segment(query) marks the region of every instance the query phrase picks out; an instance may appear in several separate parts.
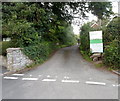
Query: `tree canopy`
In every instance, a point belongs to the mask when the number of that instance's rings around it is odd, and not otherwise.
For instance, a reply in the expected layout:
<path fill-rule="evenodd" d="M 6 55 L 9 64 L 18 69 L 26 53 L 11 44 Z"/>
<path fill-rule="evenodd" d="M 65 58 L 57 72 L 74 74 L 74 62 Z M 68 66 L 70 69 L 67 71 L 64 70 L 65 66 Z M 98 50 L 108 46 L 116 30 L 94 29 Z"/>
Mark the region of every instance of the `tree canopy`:
<path fill-rule="evenodd" d="M 82 18 L 86 17 L 86 13 L 92 12 L 95 15 L 102 19 L 103 18 L 112 14 L 111 7 L 111 3 L 109 2 L 102 2 L 104 3 L 96 2 L 88 2 L 90 3 L 84 2 L 2 2 L 2 33 L 3 37 L 11 37 L 12 41 L 13 41 L 15 46 L 18 47 L 22 47 L 25 54 L 31 59 L 40 63 L 47 59 L 47 58 L 53 49 L 54 51 L 56 48 L 74 45 L 76 42 L 76 37 L 73 32 L 73 29 L 71 25 L 73 17 L 74 18 Z"/>
<path fill-rule="evenodd" d="M 109 2 L 101 2 L 103 3 L 97 2 L 89 2 L 91 3 L 83 2 L 76 2 L 78 3 L 72 2 L 43 2 L 45 3 L 39 2 L 3 2 L 2 5 L 2 14 L 3 12 L 2 20 L 3 36 L 8 36 L 14 39 L 17 39 L 19 36 L 19 41 L 16 41 L 19 43 L 24 45 L 28 45 L 34 42 L 38 42 L 38 40 L 42 40 L 60 42 L 61 44 L 64 38 L 60 38 L 67 35 L 68 32 L 65 32 L 66 28 L 68 28 L 76 14 L 80 14 L 83 18 L 84 17 L 86 16 L 86 12 L 88 12 L 90 11 L 97 16 L 102 19 L 103 17 L 108 16 L 113 13 L 112 12 L 111 7 L 111 3 Z M 66 34 L 66 35 L 62 35 L 65 34 Z"/>

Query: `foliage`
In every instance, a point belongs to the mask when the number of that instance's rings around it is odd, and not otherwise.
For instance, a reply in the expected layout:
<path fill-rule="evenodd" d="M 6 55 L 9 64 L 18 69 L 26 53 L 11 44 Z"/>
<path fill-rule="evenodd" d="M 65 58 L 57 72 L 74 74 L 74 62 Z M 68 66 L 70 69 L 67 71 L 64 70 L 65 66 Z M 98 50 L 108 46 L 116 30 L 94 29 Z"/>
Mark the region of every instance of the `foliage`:
<path fill-rule="evenodd" d="M 63 27 L 64 26 L 59 26 L 59 30 L 60 29 L 58 33 L 56 33 L 57 35 L 56 34 L 57 38 L 58 36 L 59 42 L 62 46 L 62 44 L 65 45 L 69 45 L 67 46 L 71 45 L 70 46 L 75 44 L 76 43 L 76 39 L 74 33 L 73 32 L 73 28 L 71 26 L 67 26 Z"/>
<path fill-rule="evenodd" d="M 113 68 L 115 68 L 120 69 L 120 62 L 119 64 L 120 60 L 120 56 L 119 52 L 118 54 L 119 50 L 118 40 L 113 40 L 112 43 L 109 44 L 111 45 L 107 45 L 105 49 L 105 50 L 104 54 L 105 52 L 104 57 L 104 64 L 105 64 L 112 67 Z"/>
<path fill-rule="evenodd" d="M 29 58 L 33 60 L 37 63 L 41 63 L 45 61 L 49 56 L 52 51 L 58 48 L 57 47 L 57 46 L 49 42 L 50 43 L 46 42 L 44 42 L 34 45 L 26 47 L 25 46 L 23 51 L 28 57 L 29 55 Z"/>
<path fill-rule="evenodd" d="M 89 22 L 85 24 L 81 27 L 80 38 L 80 44 L 81 42 L 80 46 L 80 50 L 84 52 L 86 53 L 84 54 L 88 54 L 89 57 L 91 54 L 90 49 L 90 45 L 89 32 L 92 31 L 96 31 L 101 29 L 99 28 L 94 28 L 90 26 L 94 23 L 90 22 Z"/>
<path fill-rule="evenodd" d="M 113 19 L 108 25 L 108 26 L 105 27 L 104 25 L 103 30 L 103 34 L 104 50 L 104 56 L 103 61 L 105 65 L 110 66 L 113 68 L 115 68 L 120 69 L 120 63 L 119 65 L 120 57 L 120 56 L 118 52 L 120 51 L 120 42 L 118 41 L 119 39 L 120 34 L 119 36 L 120 30 L 119 31 L 120 27 L 120 17 L 117 17 Z M 88 24 L 84 24 L 81 29 L 80 37 L 81 41 L 80 49 L 82 54 L 87 54 L 89 55 L 90 50 L 89 43 L 90 45 L 89 40 L 89 31 L 97 30 L 90 27 L 90 23 L 86 23 Z"/>
<path fill-rule="evenodd" d="M 2 29 L 3 29 L 2 33 L 3 37 L 11 37 L 12 41 L 13 39 L 15 43 L 18 47 L 23 47 L 24 49 L 25 54 L 35 61 L 36 62 L 42 62 L 47 59 L 47 58 L 52 51 L 57 47 L 60 47 L 73 45 L 76 43 L 76 39 L 74 34 L 73 33 L 73 28 L 71 27 L 71 23 L 74 16 L 74 14 L 79 14 L 83 17 L 87 16 L 86 15 L 85 12 L 87 12 L 90 10 L 96 15 L 101 17 L 102 18 L 103 16 L 107 16 L 111 13 L 106 13 L 106 9 L 111 12 L 111 7 L 109 2 L 107 3 L 94 3 L 93 2 L 92 7 L 90 3 L 84 2 L 74 3 L 76 2 L 43 2 L 16 2 L 3 2 L 2 5 L 2 15 L 3 13 L 2 20 Z M 99 11 L 100 15 L 95 13 L 99 8 L 97 9 L 94 8 L 97 8 L 96 4 L 100 6 L 105 6 L 101 13 Z M 88 40 L 88 36 L 87 34 L 87 38 L 85 37 L 86 35 L 82 39 L 86 38 L 83 42 L 86 41 L 86 44 Z M 56 42 L 60 44 L 56 47 Z M 87 48 L 84 49 L 88 49 L 88 45 L 87 44 Z"/>
<path fill-rule="evenodd" d="M 99 12 L 100 16 L 106 15 L 103 13 L 107 11 L 106 10 L 107 8 L 110 13 L 111 11 L 111 4 L 110 2 L 104 3 L 97 3 L 99 2 L 93 3 L 81 2 L 77 3 L 61 2 L 55 2 L 51 3 L 47 2 L 43 3 L 39 2 L 38 3 L 22 2 L 11 2 L 4 3 L 6 2 L 2 3 L 3 21 L 2 20 L 3 26 L 3 36 L 8 36 L 14 39 L 20 38 L 20 41 L 16 40 L 17 44 L 25 46 L 26 44 L 27 46 L 32 43 L 31 41 L 37 40 L 41 40 L 48 41 L 64 43 L 62 39 L 65 37 L 66 39 L 67 37 L 69 42 L 71 34 L 67 32 L 65 32 L 65 29 L 69 27 L 73 17 L 74 17 L 73 14 L 82 12 L 81 13 L 81 14 L 84 18 L 86 12 L 90 10 L 92 10 L 92 12 L 96 12 L 97 5 L 98 5 L 102 7 L 104 6 L 104 10 L 103 8 L 102 12 Z M 35 38 L 33 38 L 34 34 L 35 32 Z M 72 11 L 72 13 L 68 12 L 71 11 Z M 99 9 L 98 7 L 97 11 Z M 97 16 L 99 16 L 98 13 Z M 65 35 L 67 34 L 69 34 L 69 35 Z M 73 38 L 72 42 L 74 40 Z"/>
<path fill-rule="evenodd" d="M 36 43 L 36 44 L 42 41 L 51 41 L 54 43 L 58 43 L 56 42 L 63 43 L 67 44 L 64 42 L 63 41 L 65 40 L 61 40 L 64 38 L 64 35 L 67 43 L 67 37 L 69 42 L 69 40 L 73 41 L 75 39 L 69 38 L 72 36 L 73 38 L 73 33 L 69 32 L 73 30 L 67 31 L 66 30 L 69 26 L 70 28 L 70 24 L 64 19 L 59 19 L 57 15 L 54 10 L 52 11 L 46 8 L 43 7 L 46 6 L 50 6 L 48 2 L 48 5 L 47 3 L 41 4 L 43 3 L 3 3 L 3 36 L 8 36 L 12 38 L 13 39 L 17 39 L 19 36 L 19 40 L 16 40 L 16 43 L 20 46 L 25 46 L 25 47 L 30 45 Z M 54 9 L 55 4 L 56 5 L 59 5 L 59 3 L 53 3 L 53 7 L 50 9 Z M 8 15 L 9 13 L 9 17 Z"/>
<path fill-rule="evenodd" d="M 85 51 L 80 50 L 80 52 L 85 60 L 89 61 L 90 62 L 93 60 L 88 56 L 90 56 L 90 52 L 89 54 Z"/>
<path fill-rule="evenodd" d="M 10 41 L 2 41 L 4 42 L 0 42 L 0 47 L 1 47 L 0 51 L 0 55 L 4 55 L 5 57 L 6 53 L 6 50 L 7 48 L 16 47 L 14 44 L 14 42 Z"/>
<path fill-rule="evenodd" d="M 120 26 L 120 17 L 116 17 L 118 18 L 114 18 L 108 25 L 104 30 L 104 34 L 103 37 L 105 45 L 109 44 L 111 42 L 116 39 L 118 39 L 118 38 L 120 35 L 120 30 L 119 32 Z"/>
<path fill-rule="evenodd" d="M 120 53 L 119 55 L 120 48 L 119 35 L 120 37 L 119 33 L 120 35 L 120 17 L 116 17 L 118 18 L 114 18 L 108 25 L 104 31 L 104 44 L 105 42 L 104 47 L 105 47 L 104 52 L 105 54 L 104 59 L 104 63 L 107 65 L 113 67 L 111 68 L 115 68 L 120 69 L 120 62 L 119 64 L 120 58 Z"/>
<path fill-rule="evenodd" d="M 103 63 L 99 63 L 94 65 L 99 68 L 104 66 L 104 64 Z"/>
<path fill-rule="evenodd" d="M 92 13 L 93 14 L 97 16 L 98 16 L 99 19 L 102 19 L 108 17 L 112 14 L 113 14 L 112 9 L 112 4 L 108 2 L 98 2 L 100 3 L 96 2 L 89 2 L 89 7 Z"/>
<path fill-rule="evenodd" d="M 80 38 L 80 44 L 81 42 L 80 46 L 80 50 L 85 51 L 88 55 L 90 52 L 90 45 L 89 34 L 89 30 L 90 32 L 93 28 L 92 29 L 90 25 L 92 24 L 88 23 L 86 24 L 85 24 L 81 27 Z"/>

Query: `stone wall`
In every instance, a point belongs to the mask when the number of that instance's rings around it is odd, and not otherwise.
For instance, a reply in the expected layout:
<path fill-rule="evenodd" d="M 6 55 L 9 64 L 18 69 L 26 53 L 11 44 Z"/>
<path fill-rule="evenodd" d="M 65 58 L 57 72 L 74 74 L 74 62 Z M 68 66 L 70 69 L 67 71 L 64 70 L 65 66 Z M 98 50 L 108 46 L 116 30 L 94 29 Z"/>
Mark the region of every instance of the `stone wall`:
<path fill-rule="evenodd" d="M 7 69 L 11 71 L 15 71 L 23 69 L 27 66 L 28 66 L 34 61 L 31 60 L 25 55 L 24 54 L 22 51 L 22 48 L 8 48 L 7 51 Z"/>

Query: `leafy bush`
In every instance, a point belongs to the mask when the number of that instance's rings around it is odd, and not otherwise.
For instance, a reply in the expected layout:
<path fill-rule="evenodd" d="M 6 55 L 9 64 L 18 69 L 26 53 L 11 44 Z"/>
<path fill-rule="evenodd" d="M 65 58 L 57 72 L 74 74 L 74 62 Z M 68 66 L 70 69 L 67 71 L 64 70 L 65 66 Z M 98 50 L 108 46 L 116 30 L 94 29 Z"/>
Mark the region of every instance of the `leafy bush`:
<path fill-rule="evenodd" d="M 26 47 L 25 46 L 23 52 L 31 59 L 35 61 L 37 63 L 41 63 L 45 61 L 52 52 L 54 50 L 58 47 L 57 46 L 52 44 L 53 43 L 48 42 L 50 43 L 46 42 L 43 42 L 35 45 L 33 45 Z"/>
<path fill-rule="evenodd" d="M 6 49 L 12 47 L 16 47 L 13 41 L 3 41 L 5 42 L 0 42 L 0 47 L 1 47 L 0 51 L 0 55 L 4 55 L 5 57 L 6 53 Z"/>
<path fill-rule="evenodd" d="M 119 64 L 120 58 L 120 54 L 118 53 L 120 50 L 120 42 L 118 41 L 119 39 L 120 25 L 120 17 L 117 17 L 113 19 L 108 25 L 104 31 L 104 36 L 103 34 L 104 40 L 104 47 L 105 45 L 104 54 L 105 52 L 104 60 L 104 64 L 113 67 L 111 68 L 120 69 L 120 62 Z"/>
<path fill-rule="evenodd" d="M 118 18 L 114 18 L 108 25 L 104 30 L 103 33 L 104 31 L 103 36 L 103 40 L 105 45 L 109 44 L 111 42 L 116 39 L 118 39 L 119 35 L 120 23 L 120 17 L 116 17 Z"/>
<path fill-rule="evenodd" d="M 104 51 L 105 55 L 104 53 L 104 64 L 105 64 L 114 68 L 119 69 L 120 69 L 120 62 L 119 64 L 120 60 L 120 54 L 117 52 L 119 52 L 118 47 L 118 40 L 113 40 L 115 41 L 111 41 L 113 42 L 109 44 L 111 45 L 107 45 Z"/>
<path fill-rule="evenodd" d="M 80 50 L 85 52 L 87 54 L 91 53 L 90 52 L 90 44 L 89 35 L 89 31 L 93 30 L 92 29 L 90 25 L 90 23 L 86 23 L 88 24 L 84 24 L 81 29 L 80 36 L 80 44 L 81 42 L 80 46 Z"/>

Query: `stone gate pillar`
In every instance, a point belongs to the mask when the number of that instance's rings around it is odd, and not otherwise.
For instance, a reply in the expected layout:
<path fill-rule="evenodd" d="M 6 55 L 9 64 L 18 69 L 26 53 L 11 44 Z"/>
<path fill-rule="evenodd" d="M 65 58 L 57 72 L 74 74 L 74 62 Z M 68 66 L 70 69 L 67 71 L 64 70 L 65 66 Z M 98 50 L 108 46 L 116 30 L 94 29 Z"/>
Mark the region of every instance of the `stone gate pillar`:
<path fill-rule="evenodd" d="M 11 71 L 15 71 L 23 69 L 27 66 L 28 66 L 34 61 L 31 60 L 25 55 L 24 54 L 21 50 L 23 49 L 21 48 L 8 48 L 7 51 L 7 69 Z"/>

